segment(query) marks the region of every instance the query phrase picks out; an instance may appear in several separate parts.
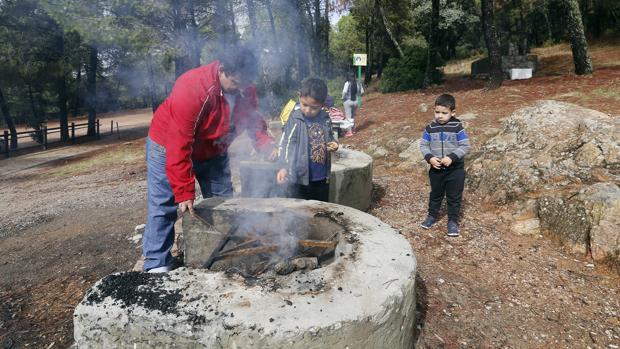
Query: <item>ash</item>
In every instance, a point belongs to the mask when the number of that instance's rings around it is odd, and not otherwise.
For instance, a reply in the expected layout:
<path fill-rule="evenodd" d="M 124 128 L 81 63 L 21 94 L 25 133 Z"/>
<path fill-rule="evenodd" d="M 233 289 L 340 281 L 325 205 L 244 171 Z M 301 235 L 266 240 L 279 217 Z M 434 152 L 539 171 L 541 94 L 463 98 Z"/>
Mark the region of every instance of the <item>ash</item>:
<path fill-rule="evenodd" d="M 168 277 L 163 274 L 151 274 L 139 272 L 129 272 L 109 276 L 102 280 L 101 284 L 88 295 L 86 303 L 90 305 L 103 301 L 106 297 L 110 297 L 114 300 L 123 303 L 122 308 L 128 307 L 136 305 L 151 310 L 158 310 L 164 313 L 176 313 L 177 305 L 182 297 L 181 293 L 169 291 L 162 289 L 163 285 L 163 280 Z"/>

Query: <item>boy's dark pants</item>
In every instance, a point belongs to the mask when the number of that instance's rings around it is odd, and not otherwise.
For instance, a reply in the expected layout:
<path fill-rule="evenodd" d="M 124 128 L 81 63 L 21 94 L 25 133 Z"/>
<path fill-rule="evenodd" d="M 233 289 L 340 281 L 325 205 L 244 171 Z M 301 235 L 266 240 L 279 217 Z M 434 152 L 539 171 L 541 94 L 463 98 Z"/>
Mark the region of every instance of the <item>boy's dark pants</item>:
<path fill-rule="evenodd" d="M 329 183 L 328 184 L 326 180 L 310 182 L 308 186 L 302 185 L 295 185 L 294 190 L 293 197 L 302 199 L 311 200 L 316 200 L 321 201 L 328 202 L 329 198 Z"/>
<path fill-rule="evenodd" d="M 431 168 L 429 171 L 429 176 L 431 187 L 431 191 L 429 197 L 429 205 L 428 214 L 437 219 L 444 195 L 446 196 L 448 217 L 449 220 L 458 222 L 465 177 L 465 171 L 463 167 L 459 168 L 445 169 L 438 169 Z"/>

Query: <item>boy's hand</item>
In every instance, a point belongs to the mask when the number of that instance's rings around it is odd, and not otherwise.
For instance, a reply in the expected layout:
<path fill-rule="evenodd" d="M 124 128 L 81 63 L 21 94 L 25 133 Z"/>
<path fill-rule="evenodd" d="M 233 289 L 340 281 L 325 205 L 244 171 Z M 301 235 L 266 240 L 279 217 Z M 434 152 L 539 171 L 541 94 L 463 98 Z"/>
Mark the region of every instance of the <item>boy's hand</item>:
<path fill-rule="evenodd" d="M 278 184 L 281 184 L 285 183 L 288 179 L 288 173 L 286 169 L 281 169 L 277 172 L 276 179 Z"/>
<path fill-rule="evenodd" d="M 338 150 L 339 146 L 340 145 L 336 142 L 332 141 L 327 143 L 327 149 L 332 152 Z"/>
<path fill-rule="evenodd" d="M 429 162 L 433 168 L 438 169 L 442 168 L 441 167 L 441 163 L 440 159 L 436 157 L 432 157 L 429 161 Z"/>
<path fill-rule="evenodd" d="M 441 164 L 446 167 L 449 167 L 452 163 L 452 159 L 450 157 L 446 156 L 445 157 L 441 159 Z"/>

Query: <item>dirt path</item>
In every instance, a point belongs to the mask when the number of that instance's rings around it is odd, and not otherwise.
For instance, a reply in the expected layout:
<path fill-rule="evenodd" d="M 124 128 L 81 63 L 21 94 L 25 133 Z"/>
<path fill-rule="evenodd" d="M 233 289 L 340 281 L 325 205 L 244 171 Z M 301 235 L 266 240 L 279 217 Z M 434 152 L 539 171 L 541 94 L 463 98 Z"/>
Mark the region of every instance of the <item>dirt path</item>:
<path fill-rule="evenodd" d="M 447 92 L 457 95 L 458 114 L 475 114 L 468 127 L 475 151 L 498 130 L 502 119 L 517 109 L 539 99 L 552 98 L 575 103 L 616 115 L 620 109 L 620 68 L 599 69 L 593 76 L 545 76 L 526 81 L 507 82 L 500 90 L 485 92 L 480 82 L 463 79 L 451 79 L 443 86 L 428 91 L 369 96 L 359 114 L 357 135 L 345 141 L 351 147 L 364 150 L 371 144 L 385 146 L 391 151 L 387 157 L 376 159 L 374 177 L 374 204 L 369 212 L 402 231 L 412 243 L 418 260 L 419 347 L 438 348 L 508 347 L 513 348 L 618 348 L 620 344 L 620 276 L 602 267 L 595 267 L 587 257 L 568 253 L 558 244 L 542 236 L 520 236 L 509 233 L 501 217 L 506 214 L 501 207 L 486 207 L 474 192 L 466 191 L 462 238 L 450 239 L 444 236 L 445 218 L 429 232 L 416 227 L 425 214 L 428 189 L 425 173 L 404 169 L 395 149 L 398 138 L 417 139 L 430 115 L 420 111 L 420 103 L 430 105 L 437 94 Z M 140 255 L 139 240 L 135 239 L 133 228 L 144 221 L 146 192 L 144 150 L 145 129 L 137 128 L 133 139 L 103 140 L 102 146 L 62 157 L 0 177 L 0 188 L 3 203 L 0 207 L 0 342 L 4 348 L 67 348 L 72 342 L 72 311 L 94 281 L 112 272 L 130 269 Z M 15 160 L 0 160 L 0 168 L 6 168 Z"/>

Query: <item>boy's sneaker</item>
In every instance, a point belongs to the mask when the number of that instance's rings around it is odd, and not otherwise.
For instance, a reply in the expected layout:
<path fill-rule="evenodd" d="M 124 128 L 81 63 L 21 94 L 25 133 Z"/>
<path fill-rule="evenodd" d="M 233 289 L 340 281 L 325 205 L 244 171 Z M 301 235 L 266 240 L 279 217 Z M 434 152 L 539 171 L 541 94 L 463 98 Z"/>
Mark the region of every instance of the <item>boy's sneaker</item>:
<path fill-rule="evenodd" d="M 448 228 L 447 235 L 451 237 L 458 237 L 460 234 L 459 230 L 458 223 L 454 221 L 449 221 L 448 224 Z"/>
<path fill-rule="evenodd" d="M 425 220 L 424 222 L 420 224 L 420 228 L 421 227 L 425 229 L 429 229 L 436 223 L 436 219 L 433 217 L 429 215 Z"/>

